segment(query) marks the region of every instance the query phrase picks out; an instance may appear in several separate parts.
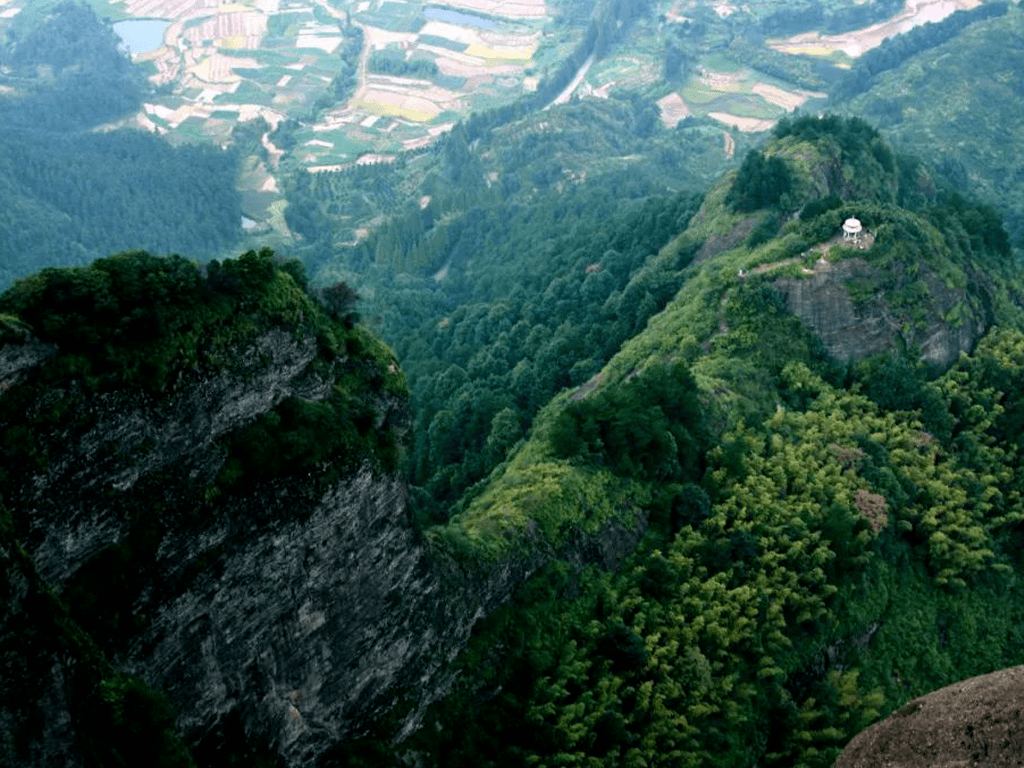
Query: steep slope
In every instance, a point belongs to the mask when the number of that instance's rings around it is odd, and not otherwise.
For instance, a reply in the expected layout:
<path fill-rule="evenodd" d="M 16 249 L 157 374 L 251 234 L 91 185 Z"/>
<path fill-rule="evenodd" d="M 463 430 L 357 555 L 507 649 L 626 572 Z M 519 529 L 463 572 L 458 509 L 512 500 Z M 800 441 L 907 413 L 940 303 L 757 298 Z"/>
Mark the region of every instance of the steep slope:
<path fill-rule="evenodd" d="M 785 125 L 762 153 L 711 191 L 687 230 L 654 259 L 675 264 L 682 254 L 697 253 L 674 299 L 590 381 L 563 391 L 535 419 L 529 436 L 463 511 L 427 538 L 466 562 L 490 562 L 632 517 L 649 521 L 645 544 L 617 575 L 551 568 L 521 592 L 517 604 L 494 615 L 471 643 L 458 693 L 433 710 L 406 748 L 435 765 L 830 765 L 848 739 L 877 717 L 931 687 L 1019 661 L 1020 475 L 1020 375 L 1024 352 L 1015 274 L 1004 232 L 985 207 L 928 193 L 928 174 L 906 172 L 873 130 L 860 122 L 814 119 Z M 880 320 L 896 327 L 863 349 L 831 342 L 814 317 L 832 317 L 840 300 L 851 303 L 849 337 Z M 861 216 L 875 237 L 866 250 L 831 242 L 848 216 Z M 829 263 L 832 295 L 792 297 L 800 283 L 822 278 L 821 258 Z M 804 316 L 788 308 L 820 307 Z M 479 730 L 455 726 L 473 719 Z M 865 266 L 845 274 L 847 262 Z"/>
<path fill-rule="evenodd" d="M 111 257 L 83 270 L 49 270 L 21 282 L 0 299 L 5 312 L 2 360 L 3 499 L 9 513 L 4 539 L 9 593 L 17 609 L 4 617 L 3 645 L 18 648 L 25 633 L 39 640 L 18 663 L 5 661 L 4 724 L 15 740 L 5 744 L 6 758 L 18 764 L 49 764 L 59 755 L 104 765 L 115 751 L 141 758 L 148 746 L 125 725 L 121 742 L 92 731 L 105 704 L 114 720 L 133 717 L 117 683 L 127 673 L 162 691 L 179 711 L 177 728 L 189 744 L 237 739 L 270 746 L 285 755 L 315 751 L 315 729 L 296 727 L 297 705 L 307 719 L 331 731 L 345 726 L 338 708 L 351 716 L 366 685 L 387 666 L 377 654 L 403 655 L 388 642 L 367 650 L 346 626 L 356 616 L 365 633 L 393 590 L 425 578 L 421 555 L 402 516 L 404 488 L 395 471 L 406 419 L 404 382 L 390 353 L 365 331 L 330 320 L 264 252 L 200 270 L 182 258 L 159 259 L 140 253 Z M 384 634 L 409 632 L 407 616 L 393 615 Z M 76 640 L 64 652 L 53 622 L 62 623 Z M 317 698 L 323 685 L 349 690 L 349 697 Z M 38 680 L 46 694 L 23 698 Z M 304 700 L 288 699 L 287 691 L 302 691 Z"/>
<path fill-rule="evenodd" d="M 406 489 L 400 470 L 409 394 L 391 351 L 353 321 L 351 292 L 343 286 L 322 291 L 323 309 L 303 291 L 304 275 L 294 262 L 277 267 L 269 250 L 200 268 L 187 260 L 130 253 L 103 259 L 84 269 L 50 269 L 20 282 L 0 297 L 0 450 L 0 571 L 4 608 L 0 616 L 0 751 L 4 763 L 43 766 L 62 758 L 75 765 L 165 764 L 219 765 L 251 760 L 276 765 L 308 765 L 337 759 L 338 743 L 390 727 L 407 734 L 454 679 L 448 662 L 464 647 L 477 621 L 505 601 L 522 581 L 554 559 L 614 565 L 634 548 L 643 530 L 642 516 L 628 515 L 555 543 L 541 542 L 487 562 L 456 557 L 421 540 L 405 511 Z"/>

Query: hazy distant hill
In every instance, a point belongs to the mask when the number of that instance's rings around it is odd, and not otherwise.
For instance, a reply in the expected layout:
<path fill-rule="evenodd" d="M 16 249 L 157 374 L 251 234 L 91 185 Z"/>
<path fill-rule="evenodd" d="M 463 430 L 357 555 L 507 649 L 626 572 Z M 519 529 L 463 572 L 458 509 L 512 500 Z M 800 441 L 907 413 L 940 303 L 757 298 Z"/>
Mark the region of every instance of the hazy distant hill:
<path fill-rule="evenodd" d="M 1024 111 L 1020 110 L 1024 94 L 1024 10 L 1011 3 L 1006 15 L 972 25 L 953 39 L 907 60 L 898 67 L 877 77 L 869 91 L 853 99 L 843 110 L 875 120 L 896 145 L 934 165 L 945 181 L 959 189 L 972 189 L 998 207 L 1006 215 L 1008 228 L 1018 245 L 1024 242 L 1024 167 L 1016 149 L 1024 135 Z"/>

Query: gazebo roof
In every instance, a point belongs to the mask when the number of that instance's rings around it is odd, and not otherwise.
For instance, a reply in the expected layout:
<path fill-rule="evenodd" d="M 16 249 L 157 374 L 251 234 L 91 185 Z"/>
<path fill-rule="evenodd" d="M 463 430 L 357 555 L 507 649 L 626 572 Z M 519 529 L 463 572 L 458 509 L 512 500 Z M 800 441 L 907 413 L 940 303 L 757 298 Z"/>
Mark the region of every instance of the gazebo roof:
<path fill-rule="evenodd" d="M 861 222 L 855 218 L 848 218 L 843 225 L 844 232 L 851 233 L 857 233 L 861 231 L 862 227 Z"/>

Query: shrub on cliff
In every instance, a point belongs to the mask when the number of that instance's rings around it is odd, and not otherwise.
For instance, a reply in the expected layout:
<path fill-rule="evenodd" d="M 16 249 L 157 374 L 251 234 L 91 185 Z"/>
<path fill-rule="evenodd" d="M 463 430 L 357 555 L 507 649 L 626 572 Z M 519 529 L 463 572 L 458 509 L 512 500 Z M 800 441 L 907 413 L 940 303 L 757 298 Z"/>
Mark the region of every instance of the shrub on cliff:
<path fill-rule="evenodd" d="M 351 328 L 358 321 L 359 316 L 354 309 L 360 298 L 358 293 L 346 283 L 342 281 L 320 290 L 318 297 L 320 303 L 331 317 L 343 323 L 346 327 Z"/>

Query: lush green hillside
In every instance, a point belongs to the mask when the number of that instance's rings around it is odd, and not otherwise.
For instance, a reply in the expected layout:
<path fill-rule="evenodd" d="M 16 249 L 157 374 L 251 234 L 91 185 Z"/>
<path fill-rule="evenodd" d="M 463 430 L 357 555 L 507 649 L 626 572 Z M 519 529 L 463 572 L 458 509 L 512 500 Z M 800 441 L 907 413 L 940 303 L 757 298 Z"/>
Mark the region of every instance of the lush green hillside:
<path fill-rule="evenodd" d="M 560 393 L 533 420 L 528 435 L 447 524 L 428 530 L 428 541 L 468 563 L 528 552 L 541 542 L 557 551 L 580 530 L 596 531 L 649 516 L 651 531 L 630 564 L 615 575 L 555 565 L 523 590 L 515 605 L 490 618 L 461 662 L 462 683 L 403 749 L 422 750 L 436 765 L 726 765 L 829 766 L 847 740 L 873 719 L 952 679 L 1020 662 L 1019 586 L 1021 506 L 1016 423 L 1024 350 L 1016 268 L 997 218 L 986 207 L 928 193 L 925 177 L 907 171 L 874 130 L 858 121 L 804 119 L 781 125 L 760 162 L 747 162 L 710 192 L 688 228 L 636 273 L 671 275 L 679 291 L 595 376 Z M 847 280 L 841 290 L 884 296 L 908 340 L 918 312 L 940 299 L 912 279 L 928 270 L 959 286 L 997 322 L 974 351 L 941 375 L 918 363 L 913 343 L 895 342 L 889 352 L 864 360 L 838 361 L 787 307 L 781 280 L 807 280 L 820 255 L 807 249 L 831 239 L 844 219 L 856 212 L 878 234 L 869 252 L 835 246 L 826 256 L 834 264 L 862 258 L 885 277 L 869 288 Z M 785 186 L 768 207 L 744 203 L 745 174 Z M 756 235 L 755 225 L 766 218 L 785 221 L 776 237 Z M 773 158 L 783 170 L 764 175 Z"/>
<path fill-rule="evenodd" d="M 834 388 L 800 363 L 789 364 L 780 378 L 788 403 L 763 423 L 732 428 L 708 457 L 703 488 L 686 484 L 650 505 L 662 532 L 617 576 L 555 568 L 523 592 L 517 605 L 492 618 L 464 660 L 468 677 L 414 743 L 434 753 L 438 765 L 728 765 L 829 766 L 849 738 L 879 715 L 953 678 L 1020 662 L 1019 555 L 1020 505 L 1016 450 L 1001 440 L 1008 422 L 992 417 L 994 403 L 1016 403 L 1016 394 L 987 387 L 994 379 L 1019 376 L 1023 337 L 1014 332 L 990 337 L 972 359 L 926 388 L 955 414 L 950 438 L 928 433 L 905 400 L 886 410 L 859 394 Z M 511 465 L 503 485 L 528 498 L 542 488 L 538 462 Z M 563 507 L 578 504 L 570 482 L 561 481 Z M 646 503 L 642 488 L 625 492 L 632 503 Z M 478 730 L 452 727 L 465 720 L 481 724 Z M 533 516 L 542 509 L 516 505 Z"/>

